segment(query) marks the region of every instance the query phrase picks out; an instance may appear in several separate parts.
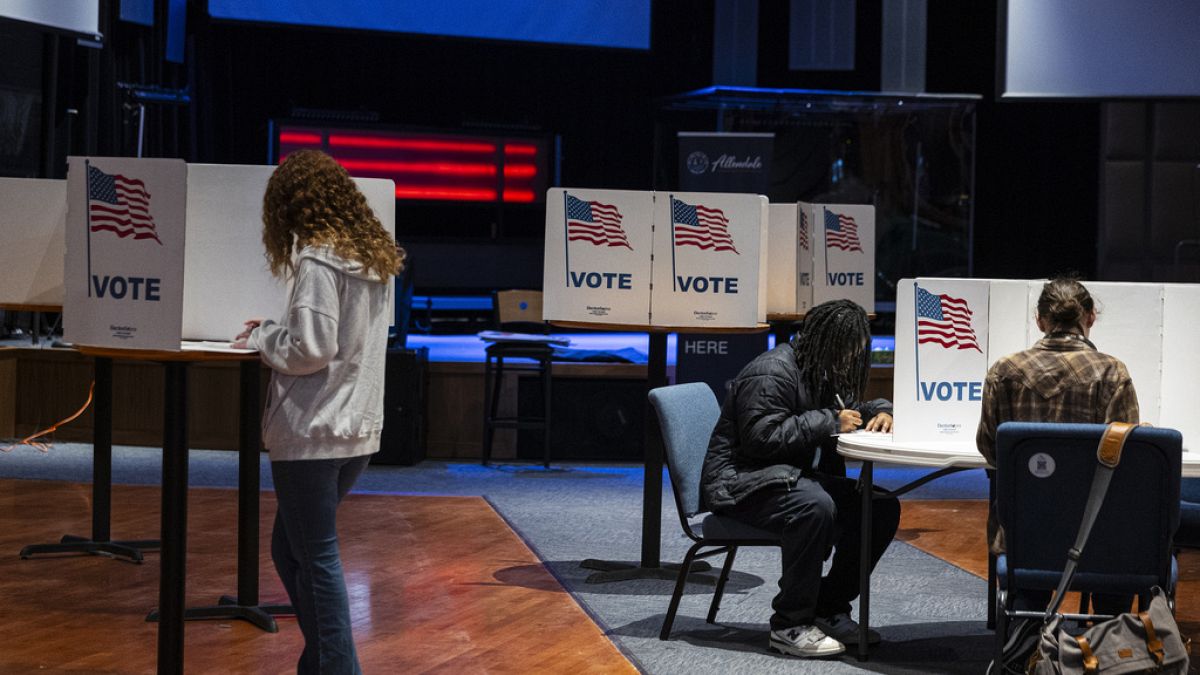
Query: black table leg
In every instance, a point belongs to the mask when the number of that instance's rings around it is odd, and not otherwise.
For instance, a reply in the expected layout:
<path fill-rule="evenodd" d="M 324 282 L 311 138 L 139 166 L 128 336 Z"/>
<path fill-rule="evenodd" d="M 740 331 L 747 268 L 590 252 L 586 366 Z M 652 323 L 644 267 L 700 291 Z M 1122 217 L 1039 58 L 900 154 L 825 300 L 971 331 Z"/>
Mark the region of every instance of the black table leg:
<path fill-rule="evenodd" d="M 91 538 L 67 534 L 57 543 L 27 545 L 18 554 L 24 559 L 43 554 L 55 555 L 76 553 L 102 555 L 138 563 L 143 561 L 142 551 L 158 550 L 159 540 L 111 541 L 110 536 L 112 470 L 112 358 L 96 357 L 94 361 L 93 420 L 93 443 L 94 449 L 92 491 L 92 533 Z"/>
<path fill-rule="evenodd" d="M 647 400 L 644 447 L 645 460 L 643 498 L 641 556 L 640 565 L 592 559 L 582 560 L 581 567 L 598 570 L 586 579 L 586 583 L 596 583 L 653 578 L 676 580 L 680 565 L 660 563 L 662 480 L 664 449 L 656 415 L 650 408 Z M 651 332 L 649 336 L 649 354 L 647 374 L 647 391 L 667 385 L 666 362 L 667 333 Z M 692 564 L 690 572 L 710 571 L 711 567 L 707 562 L 699 561 Z"/>
<path fill-rule="evenodd" d="M 987 541 L 988 553 L 988 567 L 987 620 L 986 625 L 988 629 L 995 629 L 996 625 L 997 597 L 998 582 L 997 575 L 997 558 L 991 549 L 991 541 Z M 989 490 L 988 505 L 989 513 L 996 498 L 995 491 L 996 487 L 994 471 L 988 469 L 987 474 L 989 481 Z"/>
<path fill-rule="evenodd" d="M 261 436 L 260 425 L 261 411 L 259 395 L 260 368 L 259 361 L 241 361 L 240 370 L 239 468 L 238 503 L 237 597 L 221 596 L 217 605 L 187 608 L 184 613 L 184 620 L 211 619 L 242 619 L 269 633 L 279 632 L 273 615 L 295 613 L 290 605 L 259 606 L 258 601 L 258 563 Z M 157 615 L 153 611 L 147 620 L 157 620 Z"/>
<path fill-rule="evenodd" d="M 860 585 L 859 612 L 858 661 L 868 660 L 869 607 L 870 595 L 872 516 L 873 506 L 873 461 L 863 461 L 859 481 L 861 504 L 860 545 L 860 562 L 859 581 Z"/>
<path fill-rule="evenodd" d="M 186 416 L 187 362 L 166 362 L 165 367 L 165 391 L 164 440 L 162 468 L 162 509 L 159 608 L 160 623 L 158 629 L 158 675 L 183 673 L 184 641 L 184 612 L 186 585 L 185 575 L 188 473 L 188 457 Z"/>

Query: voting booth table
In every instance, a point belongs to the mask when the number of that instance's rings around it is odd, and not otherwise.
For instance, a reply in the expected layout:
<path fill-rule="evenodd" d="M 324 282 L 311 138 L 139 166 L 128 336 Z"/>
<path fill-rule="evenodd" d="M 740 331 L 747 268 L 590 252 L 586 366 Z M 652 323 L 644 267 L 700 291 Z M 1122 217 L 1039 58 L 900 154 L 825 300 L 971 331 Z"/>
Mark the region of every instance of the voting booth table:
<path fill-rule="evenodd" d="M 863 551 L 868 550 L 870 533 L 870 495 L 874 462 L 933 468 L 937 471 L 892 492 L 899 495 L 946 473 L 988 466 L 974 443 L 981 412 L 983 382 L 989 367 L 1002 356 L 1032 347 L 1042 336 L 1033 319 L 1044 280 L 904 279 L 898 287 L 897 301 L 894 409 L 895 423 L 892 434 L 850 433 L 839 438 L 839 454 L 863 462 L 860 480 L 863 496 Z M 1191 450 L 1200 436 L 1200 420 L 1185 409 L 1190 385 L 1200 379 L 1200 356 L 1196 352 L 1190 318 L 1200 315 L 1200 285 L 1084 282 L 1096 303 L 1098 315 L 1089 337 L 1099 350 L 1119 358 L 1127 366 L 1137 392 L 1141 421 L 1178 430 L 1184 435 L 1183 476 L 1200 476 L 1200 453 Z M 865 564 L 861 570 L 860 625 L 863 637 L 869 625 L 869 570 Z M 995 606 L 994 585 L 989 584 L 989 620 Z M 866 638 L 859 642 L 859 658 L 867 658 Z"/>
<path fill-rule="evenodd" d="M 164 413 L 159 607 L 147 618 L 158 621 L 158 672 L 183 672 L 183 620 L 193 618 L 241 618 L 272 632 L 277 629 L 268 607 L 258 606 L 259 505 L 261 438 L 260 365 L 257 352 L 229 349 L 229 339 L 241 331 L 244 319 L 281 316 L 286 305 L 288 284 L 271 276 L 262 253 L 261 203 L 272 166 L 189 165 L 180 160 L 70 157 L 66 184 L 65 267 L 59 270 L 64 291 L 64 339 L 96 361 L 94 504 L 92 541 L 81 542 L 69 537 L 61 544 L 28 546 L 23 555 L 58 551 L 71 544 L 117 544 L 119 554 L 140 560 L 140 546 L 156 542 L 108 542 L 108 492 L 111 479 L 111 363 L 115 359 L 161 363 L 164 371 Z M 223 597 L 216 606 L 186 609 L 184 605 L 186 578 L 188 367 L 195 362 L 238 361 L 240 377 L 237 597 Z M 384 226 L 394 232 L 394 186 L 391 180 L 355 179 Z"/>

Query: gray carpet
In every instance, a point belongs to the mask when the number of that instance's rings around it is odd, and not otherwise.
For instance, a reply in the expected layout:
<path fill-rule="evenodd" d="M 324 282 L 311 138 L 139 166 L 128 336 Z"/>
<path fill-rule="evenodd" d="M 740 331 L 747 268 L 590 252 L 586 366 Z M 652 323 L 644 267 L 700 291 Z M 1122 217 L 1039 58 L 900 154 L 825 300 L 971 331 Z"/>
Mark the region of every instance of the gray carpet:
<path fill-rule="evenodd" d="M 565 464 L 550 470 L 512 465 L 484 468 L 477 465 L 427 461 L 416 467 L 371 466 L 355 491 L 392 493 L 485 496 L 630 658 L 648 673 L 767 673 L 796 671 L 818 673 L 982 673 L 991 649 L 991 632 L 985 628 L 986 583 L 907 544 L 893 543 L 872 578 L 872 622 L 885 641 L 873 650 L 871 662 L 859 663 L 850 655 L 823 661 L 796 660 L 766 651 L 767 621 L 780 570 L 777 549 L 741 549 L 716 624 L 704 623 L 713 585 L 689 582 L 670 642 L 656 639 L 674 583 L 663 579 L 588 585 L 580 561 L 586 558 L 634 562 L 640 553 L 642 471 L 637 465 L 601 466 Z M 0 456 L 0 477 L 88 482 L 91 478 L 91 447 L 83 444 L 57 444 L 47 455 L 26 447 Z M 121 447 L 114 449 L 114 482 L 137 484 L 159 484 L 161 450 Z M 234 452 L 192 451 L 190 461 L 191 486 L 235 486 L 237 476 Z M 981 471 L 955 474 L 920 488 L 908 498 L 984 498 L 987 486 Z M 664 485 L 662 560 L 681 560 L 690 542 L 681 534 L 669 487 Z M 923 472 L 897 468 L 877 467 L 876 483 L 895 486 L 913 479 Z M 519 570 L 499 570 L 495 576 L 502 583 L 520 583 Z M 270 489 L 270 471 L 264 455 L 262 487 Z M 123 533 L 127 536 L 153 536 L 149 533 Z"/>

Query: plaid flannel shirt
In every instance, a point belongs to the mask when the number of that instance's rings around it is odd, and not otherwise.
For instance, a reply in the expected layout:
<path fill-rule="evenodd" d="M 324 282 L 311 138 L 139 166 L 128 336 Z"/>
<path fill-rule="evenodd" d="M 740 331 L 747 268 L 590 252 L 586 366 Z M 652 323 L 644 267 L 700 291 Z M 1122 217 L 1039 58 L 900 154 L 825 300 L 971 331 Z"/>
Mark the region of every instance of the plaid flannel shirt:
<path fill-rule="evenodd" d="M 1091 423 L 1127 422 L 1138 424 L 1139 408 L 1133 383 L 1124 364 L 1114 357 L 1097 351 L 1090 344 L 1075 336 L 1044 337 L 1030 349 L 1004 357 L 990 368 L 984 383 L 981 418 L 977 434 L 977 447 L 991 465 L 995 466 L 996 430 L 1000 423 L 1007 421 Z M 994 507 L 988 525 L 989 541 L 994 552 L 1003 552 L 1003 535 L 995 523 Z"/>

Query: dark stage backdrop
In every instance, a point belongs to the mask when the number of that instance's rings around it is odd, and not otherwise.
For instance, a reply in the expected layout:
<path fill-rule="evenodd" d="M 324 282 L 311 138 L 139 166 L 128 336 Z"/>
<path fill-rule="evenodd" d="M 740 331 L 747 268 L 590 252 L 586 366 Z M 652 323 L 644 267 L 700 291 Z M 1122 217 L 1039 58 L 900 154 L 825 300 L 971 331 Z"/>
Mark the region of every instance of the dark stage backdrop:
<path fill-rule="evenodd" d="M 290 117 L 296 108 L 340 111 L 346 120 L 369 120 L 417 129 L 492 134 L 544 134 L 561 139 L 560 185 L 633 189 L 651 188 L 656 98 L 712 85 L 713 1 L 652 3 L 651 50 L 642 51 L 542 45 L 354 31 L 212 22 L 197 16 L 192 78 L 195 83 L 194 161 L 261 163 L 267 161 L 268 120 Z M 1095 103 L 995 103 L 996 4 L 929 3 L 927 90 L 983 94 L 978 120 L 975 202 L 975 273 L 982 276 L 1035 277 L 1072 267 L 1088 275 L 1094 270 L 1098 192 L 1099 106 Z M 787 66 L 787 2 L 761 3 L 757 76 L 759 86 L 878 90 L 881 14 L 874 3 L 856 2 L 856 60 L 853 72 L 791 71 Z M 444 209 L 401 203 L 396 213 L 401 240 L 435 242 L 443 238 L 526 241 L 535 250 L 542 235 L 544 212 L 538 207 Z"/>

